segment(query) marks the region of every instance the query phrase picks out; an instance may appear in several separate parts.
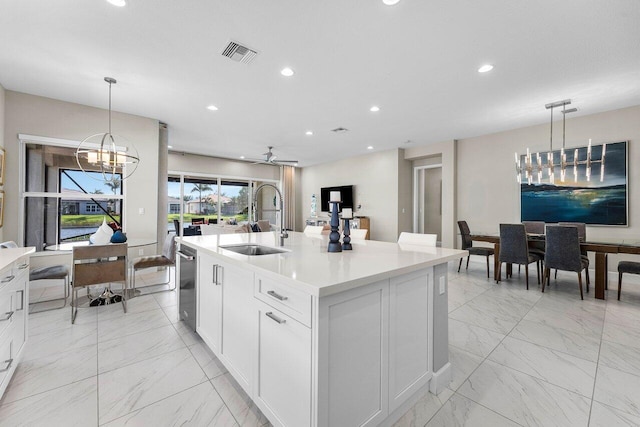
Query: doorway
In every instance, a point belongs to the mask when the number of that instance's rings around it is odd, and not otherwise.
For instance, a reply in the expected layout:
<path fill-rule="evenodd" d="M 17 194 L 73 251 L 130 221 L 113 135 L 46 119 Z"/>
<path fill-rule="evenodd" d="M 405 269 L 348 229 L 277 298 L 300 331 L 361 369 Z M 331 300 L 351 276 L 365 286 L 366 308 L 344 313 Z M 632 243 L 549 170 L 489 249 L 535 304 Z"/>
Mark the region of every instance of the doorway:
<path fill-rule="evenodd" d="M 415 233 L 436 234 L 439 243 L 442 239 L 442 164 L 431 164 L 433 165 L 419 166 L 414 166 L 414 221 L 413 230 Z"/>

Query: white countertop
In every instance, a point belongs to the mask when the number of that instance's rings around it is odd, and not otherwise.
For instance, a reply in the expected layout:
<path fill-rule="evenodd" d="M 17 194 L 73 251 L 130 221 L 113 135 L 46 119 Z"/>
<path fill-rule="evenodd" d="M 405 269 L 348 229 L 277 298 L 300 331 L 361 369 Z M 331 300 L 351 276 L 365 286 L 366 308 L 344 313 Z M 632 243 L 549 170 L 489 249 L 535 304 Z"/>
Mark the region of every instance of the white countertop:
<path fill-rule="evenodd" d="M 20 247 L 18 248 L 4 248 L 0 249 L 0 271 L 20 258 L 25 255 L 30 254 L 35 252 L 35 247 Z"/>
<path fill-rule="evenodd" d="M 277 232 L 262 232 L 260 233 L 242 233 L 202 236 L 188 236 L 176 239 L 186 245 L 215 256 L 222 256 L 227 262 L 248 268 L 262 275 L 302 288 L 313 295 L 322 297 L 374 282 L 461 258 L 468 255 L 467 251 L 443 248 L 417 246 L 366 240 L 352 241 L 353 250 L 336 253 L 327 253 L 328 235 L 308 235 L 297 232 L 290 232 L 283 248 L 290 252 L 272 255 L 252 256 L 242 255 L 219 247 L 219 246 L 249 243 L 278 247 L 279 237 Z"/>

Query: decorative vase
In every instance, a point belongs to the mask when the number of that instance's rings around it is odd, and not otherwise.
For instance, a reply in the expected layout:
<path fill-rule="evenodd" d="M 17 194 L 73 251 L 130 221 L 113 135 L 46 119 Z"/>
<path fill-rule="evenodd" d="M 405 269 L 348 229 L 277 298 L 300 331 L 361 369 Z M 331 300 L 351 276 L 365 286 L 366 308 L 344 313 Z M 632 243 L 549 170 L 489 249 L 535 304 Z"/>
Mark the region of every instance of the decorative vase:
<path fill-rule="evenodd" d="M 110 240 L 112 244 L 113 243 L 125 243 L 127 240 L 127 235 L 120 230 L 116 230 L 113 234 Z"/>

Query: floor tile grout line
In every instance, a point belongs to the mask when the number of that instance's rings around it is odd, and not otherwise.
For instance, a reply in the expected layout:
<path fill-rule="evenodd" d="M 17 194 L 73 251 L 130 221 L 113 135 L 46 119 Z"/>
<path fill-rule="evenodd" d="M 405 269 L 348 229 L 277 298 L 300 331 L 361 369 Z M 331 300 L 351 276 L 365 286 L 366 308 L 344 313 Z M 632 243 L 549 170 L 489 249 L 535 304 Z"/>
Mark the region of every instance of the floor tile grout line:
<path fill-rule="evenodd" d="M 114 419 L 107 421 L 101 424 L 98 418 L 98 426 L 104 425 L 108 424 L 142 410 L 148 407 L 156 404 L 170 398 L 199 386 L 208 382 L 209 382 L 208 378 L 207 380 L 201 382 L 197 384 L 191 386 L 155 401 L 120 416 Z M 213 387 L 215 391 L 215 389 L 212 384 L 212 389 Z M 223 403 L 224 405 L 224 400 Z"/>
<path fill-rule="evenodd" d="M 126 337 L 130 337 L 134 335 L 140 334 L 147 333 L 154 330 L 169 326 L 169 324 L 165 324 L 165 325 L 156 326 L 149 329 L 140 330 L 140 331 L 130 334 L 123 335 L 119 337 L 114 338 L 104 341 L 98 341 L 98 345 L 103 345 L 112 341 L 118 340 L 122 339 Z"/>
<path fill-rule="evenodd" d="M 588 420 L 587 425 L 590 425 L 591 421 L 591 417 L 595 395 L 599 369 L 600 365 L 600 356 L 602 348 L 602 340 L 604 333 L 604 329 L 606 320 L 607 312 L 608 301 L 605 299 L 605 314 L 600 332 L 600 341 L 598 351 L 598 355 L 596 363 L 596 369 L 594 377 L 594 382 L 593 384 L 591 400 L 589 409 Z"/>
<path fill-rule="evenodd" d="M 2 400 L 0 400 L 0 407 L 6 406 L 26 399 L 56 390 L 74 384 L 78 383 L 97 376 L 98 375 L 92 375 L 61 385 L 60 385 L 50 389 L 37 392 L 9 402 L 4 402 L 4 395 Z M 6 392 L 5 395 L 6 397 Z"/>
<path fill-rule="evenodd" d="M 231 415 L 235 422 L 237 426 L 242 426 L 236 417 L 236 416 L 231 410 L 228 406 L 227 403 L 222 396 L 218 390 L 213 382 L 213 379 L 209 379 L 209 381 L 214 390 L 221 400 Z"/>

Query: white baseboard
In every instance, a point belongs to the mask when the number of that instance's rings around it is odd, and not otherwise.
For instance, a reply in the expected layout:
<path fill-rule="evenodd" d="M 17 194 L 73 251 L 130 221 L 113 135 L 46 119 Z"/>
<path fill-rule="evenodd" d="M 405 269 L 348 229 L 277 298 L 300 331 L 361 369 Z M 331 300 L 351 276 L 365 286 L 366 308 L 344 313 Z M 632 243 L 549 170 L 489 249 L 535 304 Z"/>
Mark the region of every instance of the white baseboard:
<path fill-rule="evenodd" d="M 451 363 L 447 362 L 441 369 L 434 373 L 432 379 L 430 380 L 430 384 L 429 388 L 430 392 L 436 395 L 440 393 L 451 383 L 452 377 Z"/>

